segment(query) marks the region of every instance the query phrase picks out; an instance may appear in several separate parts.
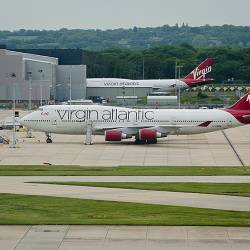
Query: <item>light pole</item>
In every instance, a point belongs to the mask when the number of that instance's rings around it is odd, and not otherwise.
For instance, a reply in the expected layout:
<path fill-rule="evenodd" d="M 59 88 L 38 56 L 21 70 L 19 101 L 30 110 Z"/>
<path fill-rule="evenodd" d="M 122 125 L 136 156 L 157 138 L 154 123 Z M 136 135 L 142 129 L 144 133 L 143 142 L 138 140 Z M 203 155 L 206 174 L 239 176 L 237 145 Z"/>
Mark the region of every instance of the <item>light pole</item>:
<path fill-rule="evenodd" d="M 72 68 L 70 69 L 69 80 L 69 86 L 70 90 L 69 88 L 70 94 L 69 92 L 70 96 L 69 95 L 70 98 L 70 106 L 72 102 L 72 71 L 71 73 Z"/>
<path fill-rule="evenodd" d="M 178 62 L 177 64 L 177 59 L 176 57 L 175 64 L 175 86 L 176 88 L 177 86 L 177 68 Z M 177 96 L 177 92 L 175 87 L 175 95 L 176 94 Z"/>
<path fill-rule="evenodd" d="M 181 106 L 181 95 L 180 86 L 181 88 L 180 83 L 181 69 L 183 66 L 182 65 L 179 65 L 175 67 L 178 69 L 178 89 L 179 103 L 179 110 Z"/>
<path fill-rule="evenodd" d="M 53 100 L 53 104 L 57 103 L 56 102 L 56 90 L 54 80 L 54 76 L 53 72 L 54 74 L 53 65 L 51 62 L 51 81 L 50 96 L 50 101 Z"/>
<path fill-rule="evenodd" d="M 60 83 L 62 84 L 57 84 L 56 83 L 55 88 L 57 88 L 61 86 L 66 84 Z M 69 105 L 71 105 L 71 97 L 70 100 L 68 100 Z M 70 89 L 70 84 L 69 84 L 66 85 L 68 89 L 69 87 Z M 70 92 L 71 92 L 71 91 L 70 90 Z"/>
<path fill-rule="evenodd" d="M 40 106 L 44 105 L 43 104 L 43 95 L 42 82 L 40 84 Z M 43 82 L 44 76 L 43 71 L 44 70 L 40 69 L 37 71 L 41 74 L 41 78 Z"/>
<path fill-rule="evenodd" d="M 142 60 L 142 77 L 144 81 L 145 78 L 145 60 L 143 55 Z"/>
<path fill-rule="evenodd" d="M 31 110 L 31 105 L 32 107 L 31 103 L 32 95 L 31 97 L 32 91 L 32 72 L 26 72 L 28 73 L 29 81 L 29 99 L 28 108 L 30 112 Z M 31 133 L 31 129 L 27 129 L 27 138 L 33 138 L 32 131 Z"/>
<path fill-rule="evenodd" d="M 31 110 L 31 99 L 32 85 L 32 72 L 26 72 L 28 73 L 29 83 L 29 96 L 28 105 L 28 109 Z"/>
<path fill-rule="evenodd" d="M 56 84 L 54 85 L 54 89 L 56 94 L 57 93 L 57 88 L 63 85 L 62 83 L 61 84 Z M 56 102 L 54 98 L 54 104 L 56 104 Z M 65 92 L 64 92 L 65 93 Z M 65 96 L 65 95 L 64 95 Z M 54 97 L 55 98 L 55 97 Z"/>
<path fill-rule="evenodd" d="M 15 132 L 16 128 L 15 123 L 15 111 L 16 95 L 15 84 L 16 76 L 16 75 L 13 71 L 10 75 L 10 76 L 13 80 L 13 139 L 11 147 L 14 148 L 16 147 L 16 136 Z"/>
<path fill-rule="evenodd" d="M 126 91 L 125 90 L 125 86 L 122 87 L 123 101 L 123 106 L 125 106 L 125 95 Z"/>

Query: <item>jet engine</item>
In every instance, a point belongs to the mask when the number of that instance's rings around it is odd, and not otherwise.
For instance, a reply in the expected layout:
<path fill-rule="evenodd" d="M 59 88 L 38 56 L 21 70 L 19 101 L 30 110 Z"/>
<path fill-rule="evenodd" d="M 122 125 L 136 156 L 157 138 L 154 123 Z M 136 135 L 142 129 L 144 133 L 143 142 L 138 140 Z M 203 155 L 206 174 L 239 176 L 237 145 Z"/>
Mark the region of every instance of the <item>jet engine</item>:
<path fill-rule="evenodd" d="M 121 141 L 123 139 L 131 138 L 131 136 L 125 134 L 118 130 L 107 130 L 109 131 L 105 131 L 105 141 Z"/>
<path fill-rule="evenodd" d="M 155 140 L 155 139 L 164 137 L 167 136 L 153 129 L 150 129 L 146 128 L 144 129 L 140 129 L 139 132 L 139 140 L 143 141 L 150 140 Z"/>

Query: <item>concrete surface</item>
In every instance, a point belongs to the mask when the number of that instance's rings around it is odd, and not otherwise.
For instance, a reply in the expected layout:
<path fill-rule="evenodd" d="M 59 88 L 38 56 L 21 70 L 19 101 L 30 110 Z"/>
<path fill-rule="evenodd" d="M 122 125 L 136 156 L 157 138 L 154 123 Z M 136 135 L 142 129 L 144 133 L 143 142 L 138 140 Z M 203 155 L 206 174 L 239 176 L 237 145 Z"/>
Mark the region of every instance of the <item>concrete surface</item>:
<path fill-rule="evenodd" d="M 174 166 L 240 166 L 241 164 L 227 141 L 221 132 L 217 132 L 199 135 L 179 136 L 171 136 L 166 139 L 161 139 L 157 145 L 134 145 L 132 140 L 117 142 L 104 142 L 104 136 L 94 136 L 94 145 L 88 146 L 83 144 L 84 136 L 60 135 L 53 135 L 54 143 L 50 144 L 45 143 L 45 137 L 44 133 L 34 132 L 35 138 L 30 139 L 25 137 L 26 133 L 16 133 L 19 140 L 18 148 L 13 149 L 6 146 L 0 147 L 0 165 L 12 165 L 16 164 L 23 165 L 39 165 L 47 162 L 56 165 L 104 166 L 134 165 L 143 166 L 152 166 L 156 165 L 161 166 L 165 165 Z M 246 166 L 250 164 L 250 156 L 249 152 L 250 144 L 250 126 L 246 126 L 239 128 L 231 129 L 226 132 Z M 0 134 L 6 135 L 11 139 L 11 131 L 0 131 Z"/>
<path fill-rule="evenodd" d="M 0 183 L 6 183 L 13 182 L 11 183 L 26 182 L 84 182 L 187 182 L 210 183 L 250 183 L 250 176 L 0 176 Z"/>
<path fill-rule="evenodd" d="M 52 250 L 79 250 L 115 250 L 119 249 L 142 250 L 164 250 L 168 249 L 173 250 L 222 250 L 249 250 L 250 246 L 250 228 L 218 227 L 162 227 L 142 226 L 138 227 L 128 226 L 52 226 L 0 226 L 0 250 L 37 250 L 41 249 Z"/>
<path fill-rule="evenodd" d="M 147 204 L 169 205 L 216 209 L 238 211 L 250 211 L 250 197 L 205 194 L 193 193 L 175 192 L 159 191 L 143 190 L 127 189 L 111 188 L 95 187 L 73 186 L 60 185 L 44 184 L 26 183 L 16 177 L 10 178 L 0 182 L 0 192 L 3 193 L 24 194 L 29 195 L 39 195 L 55 197 L 75 198 L 112 201 L 125 202 L 133 202 Z M 30 181 L 35 180 L 35 178 L 30 177 Z M 48 180 L 48 178 L 44 176 L 44 181 Z M 52 176 L 49 180 L 53 180 Z M 55 181 L 56 177 L 54 177 Z"/>
<path fill-rule="evenodd" d="M 7 118 L 11 117 L 13 115 L 13 111 L 11 110 L 0 110 L 0 121 L 5 120 Z M 22 117 L 30 112 L 27 110 L 28 111 L 18 110 L 17 108 L 17 111 L 19 111 L 19 116 Z"/>
<path fill-rule="evenodd" d="M 137 165 L 142 166 L 166 165 L 173 166 L 184 165 L 191 166 L 241 166 L 241 163 L 232 149 L 224 135 L 220 132 L 197 135 L 179 136 L 170 136 L 166 139 L 160 139 L 158 145 L 134 145 L 132 140 L 125 140 L 121 142 L 104 142 L 104 136 L 93 136 L 94 145 L 90 146 L 84 145 L 85 136 L 59 135 L 52 135 L 55 143 L 49 144 L 45 143 L 45 137 L 44 133 L 34 132 L 35 138 L 30 139 L 26 138 L 26 133 L 17 133 L 17 137 L 19 141 L 18 148 L 12 149 L 7 146 L 0 146 L 0 165 L 6 165 L 10 164 L 29 165 L 35 164 L 39 165 L 47 162 L 56 165 L 61 165 L 102 166 Z M 250 156 L 249 152 L 250 144 L 250 125 L 242 127 L 226 130 L 226 134 L 230 140 L 245 166 L 250 166 Z M 6 111 L 0 110 L 0 121 L 12 115 L 12 110 Z M 4 135 L 12 139 L 12 131 L 0 131 L 0 135 Z M 21 111 L 20 116 L 27 114 L 27 111 Z"/>
<path fill-rule="evenodd" d="M 10 110 L 0 110 L 0 121 L 1 121 L 8 117 L 12 115 L 12 111 Z"/>

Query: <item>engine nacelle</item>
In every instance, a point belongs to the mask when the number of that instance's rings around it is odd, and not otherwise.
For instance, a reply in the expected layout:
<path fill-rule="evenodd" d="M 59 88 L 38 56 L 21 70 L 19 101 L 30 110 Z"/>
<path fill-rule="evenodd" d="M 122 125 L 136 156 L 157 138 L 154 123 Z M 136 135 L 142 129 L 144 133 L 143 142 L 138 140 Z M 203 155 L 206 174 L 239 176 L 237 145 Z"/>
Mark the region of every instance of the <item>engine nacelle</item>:
<path fill-rule="evenodd" d="M 116 130 L 107 130 L 109 131 L 105 131 L 105 141 L 121 141 L 123 139 L 132 138 L 130 137 L 129 136 L 125 134 L 120 131 Z"/>
<path fill-rule="evenodd" d="M 148 140 L 156 140 L 154 139 L 165 137 L 163 136 L 166 136 L 161 133 L 156 131 L 157 130 L 151 129 L 146 128 L 144 129 L 140 129 L 139 132 L 139 140 L 143 141 Z"/>

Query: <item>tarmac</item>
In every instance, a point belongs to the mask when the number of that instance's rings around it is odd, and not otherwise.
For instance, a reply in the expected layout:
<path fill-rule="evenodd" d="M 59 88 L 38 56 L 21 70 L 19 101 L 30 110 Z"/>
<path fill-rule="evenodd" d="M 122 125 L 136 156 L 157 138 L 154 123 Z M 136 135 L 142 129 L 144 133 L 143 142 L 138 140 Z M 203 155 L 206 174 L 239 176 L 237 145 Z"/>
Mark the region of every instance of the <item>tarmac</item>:
<path fill-rule="evenodd" d="M 9 183 L 13 182 L 17 183 L 34 182 L 138 182 L 185 182 L 208 183 L 250 183 L 250 176 L 0 176 L 0 183 Z"/>
<path fill-rule="evenodd" d="M 136 250 L 164 250 L 168 249 L 173 250 L 209 250 L 213 249 L 217 250 L 249 250 L 250 242 L 250 228 L 230 227 L 226 228 L 222 227 L 176 227 L 130 226 L 58 226 L 53 225 L 49 226 L 0 226 L 0 250 L 82 250 L 121 250 L 125 249 Z"/>
<path fill-rule="evenodd" d="M 26 138 L 26 133 L 17 133 L 18 143 L 17 148 L 10 148 L 8 145 L 0 147 L 0 165 L 40 165 L 47 163 L 54 165 L 106 166 L 242 166 L 242 161 L 245 166 L 250 166 L 250 156 L 249 152 L 250 144 L 250 125 L 238 128 L 230 129 L 225 132 L 230 139 L 234 148 L 238 152 L 236 154 L 222 132 L 215 132 L 206 134 L 182 136 L 170 136 L 166 139 L 160 139 L 158 145 L 134 145 L 132 140 L 117 142 L 104 142 L 104 136 L 93 136 L 94 145 L 84 145 L 85 135 L 52 135 L 54 141 L 51 145 L 46 143 L 44 133 L 38 132 L 33 132 L 34 138 Z M 0 131 L 0 135 L 4 135 L 12 139 L 11 131 Z"/>
<path fill-rule="evenodd" d="M 177 206 L 184 206 L 200 208 L 205 208 L 225 210 L 236 211 L 250 211 L 250 197 L 233 196 L 223 195 L 204 194 L 196 193 L 176 192 L 141 190 L 132 189 L 110 188 L 99 187 L 79 186 L 61 185 L 45 184 L 31 183 L 29 182 L 42 181 L 60 181 L 58 180 L 65 181 L 69 180 L 74 181 L 74 177 L 67 178 L 67 177 L 40 177 L 33 176 L 24 178 L 14 177 L 0 177 L 0 192 L 3 193 L 22 194 L 29 195 L 38 195 L 56 197 L 72 198 L 85 199 L 100 200 L 122 202 L 130 202 L 146 204 L 168 205 Z M 80 180 L 77 176 L 75 179 Z"/>
<path fill-rule="evenodd" d="M 171 136 L 166 139 L 161 139 L 157 145 L 134 145 L 132 140 L 117 142 L 105 142 L 103 136 L 93 136 L 94 145 L 88 146 L 84 144 L 85 136 L 53 135 L 54 143 L 50 144 L 45 143 L 45 137 L 43 133 L 33 131 L 34 138 L 26 138 L 26 133 L 17 133 L 18 143 L 18 148 L 11 148 L 7 145 L 0 147 L 0 165 L 40 165 L 46 163 L 58 165 L 103 166 L 101 167 L 126 165 L 131 166 L 213 166 L 250 166 L 250 126 L 243 127 L 226 130 L 224 134 L 220 132 L 199 135 L 177 136 Z M 219 250 L 250 250 L 250 228 L 216 227 L 154 227 L 150 226 L 140 227 L 116 226 L 66 226 L 0 226 L 0 250 L 7 250 L 12 249 L 19 250 L 54 249 L 73 250 L 77 249 L 100 250 L 126 249 L 135 250 L 146 249 L 159 250 L 163 249 L 190 250 L 208 250 L 212 249 Z M 135 202 L 150 204 L 174 205 L 240 211 L 250 211 L 250 197 L 245 197 L 184 193 L 104 188 L 63 186 L 56 185 L 25 183 L 29 181 L 93 181 L 158 182 L 199 182 L 222 183 L 250 183 L 249 176 L 209 176 L 205 177 L 195 176 L 159 176 L 145 177 L 141 176 L 119 177 L 93 177 L 89 176 L 83 177 L 57 177 L 0 177 L 0 187 L 1 193 L 11 193 L 88 199 Z M 0 120 L 11 115 L 11 111 L 0 111 Z M 11 138 L 11 131 L 3 130 L 0 134 Z"/>
<path fill-rule="evenodd" d="M 224 134 L 220 131 L 211 133 L 197 135 L 177 136 L 170 136 L 166 139 L 159 139 L 158 145 L 134 145 L 132 140 L 125 140 L 121 142 L 104 142 L 104 136 L 93 136 L 93 145 L 84 145 L 85 135 L 52 135 L 54 143 L 50 144 L 45 143 L 45 133 L 37 132 L 33 132 L 34 138 L 26 138 L 26 133 L 17 133 L 18 143 L 17 148 L 12 148 L 5 146 L 0 146 L 0 165 L 40 165 L 46 163 L 57 165 L 103 166 L 122 166 L 126 165 L 149 166 L 232 166 L 250 166 L 250 156 L 249 152 L 250 144 L 250 125 L 226 130 Z M 12 110 L 0 110 L 0 121 L 12 115 Z M 0 134 L 12 139 L 12 131 L 3 130 Z M 20 117 L 26 114 L 29 111 L 20 111 Z"/>

